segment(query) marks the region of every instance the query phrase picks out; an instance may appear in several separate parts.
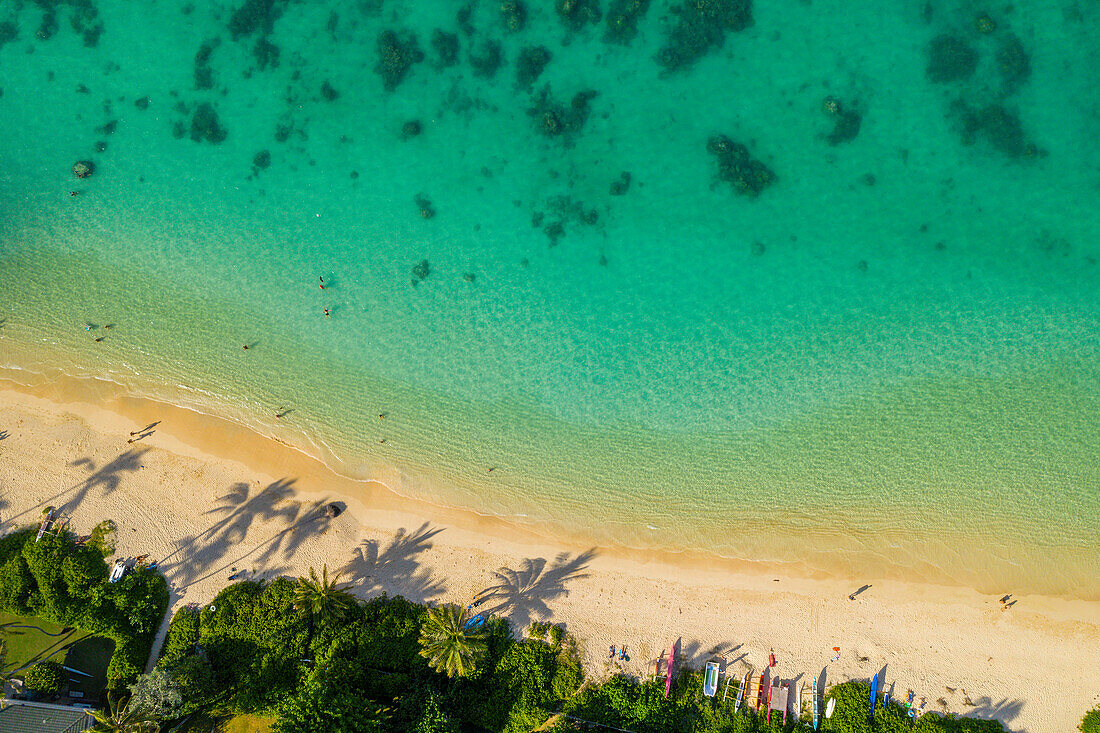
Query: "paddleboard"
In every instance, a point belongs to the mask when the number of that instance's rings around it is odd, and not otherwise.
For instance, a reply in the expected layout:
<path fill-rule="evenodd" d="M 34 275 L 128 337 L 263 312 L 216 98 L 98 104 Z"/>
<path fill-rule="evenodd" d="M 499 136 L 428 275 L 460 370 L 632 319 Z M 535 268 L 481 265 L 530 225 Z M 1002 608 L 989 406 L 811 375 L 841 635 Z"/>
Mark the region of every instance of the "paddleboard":
<path fill-rule="evenodd" d="M 834 711 L 835 707 L 835 698 L 830 698 L 827 703 L 826 707 L 825 716 L 826 718 L 830 718 Z"/>

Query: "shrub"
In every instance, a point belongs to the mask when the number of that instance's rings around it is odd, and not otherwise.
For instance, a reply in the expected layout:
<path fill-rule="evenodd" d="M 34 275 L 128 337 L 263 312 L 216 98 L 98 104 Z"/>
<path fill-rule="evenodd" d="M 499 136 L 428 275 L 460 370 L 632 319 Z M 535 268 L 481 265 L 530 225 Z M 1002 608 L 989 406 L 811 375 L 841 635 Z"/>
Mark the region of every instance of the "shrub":
<path fill-rule="evenodd" d="M 137 709 L 141 709 L 157 719 L 171 719 L 180 714 L 184 700 L 182 691 L 170 673 L 160 668 L 155 668 L 150 672 L 139 676 L 135 684 L 130 685 L 131 696 L 130 705 Z"/>
<path fill-rule="evenodd" d="M 101 522 L 92 529 L 87 545 L 100 553 L 104 558 L 114 553 L 115 549 L 116 526 L 114 522 L 108 519 Z"/>
<path fill-rule="evenodd" d="M 64 681 L 62 664 L 52 661 L 43 661 L 30 668 L 24 679 L 25 686 L 33 691 L 46 696 L 54 695 L 58 693 Z"/>
<path fill-rule="evenodd" d="M 160 664 L 168 666 L 174 664 L 192 652 L 199 639 L 199 617 L 198 613 L 188 608 L 181 608 L 175 614 L 171 620 L 165 641 L 162 648 Z"/>
<path fill-rule="evenodd" d="M 1086 713 L 1079 727 L 1081 733 L 1100 733 L 1100 706 Z"/>
<path fill-rule="evenodd" d="M 67 533 L 49 533 L 36 542 L 34 529 L 27 529 L 0 539 L 0 609 L 21 615 L 34 615 L 66 625 L 77 626 L 116 641 L 115 649 L 108 668 L 108 676 L 113 687 L 132 678 L 143 669 L 150 652 L 153 637 L 168 604 L 167 584 L 162 576 L 150 570 L 139 570 L 118 583 L 107 584 L 108 569 L 101 555 L 93 548 L 75 545 Z"/>

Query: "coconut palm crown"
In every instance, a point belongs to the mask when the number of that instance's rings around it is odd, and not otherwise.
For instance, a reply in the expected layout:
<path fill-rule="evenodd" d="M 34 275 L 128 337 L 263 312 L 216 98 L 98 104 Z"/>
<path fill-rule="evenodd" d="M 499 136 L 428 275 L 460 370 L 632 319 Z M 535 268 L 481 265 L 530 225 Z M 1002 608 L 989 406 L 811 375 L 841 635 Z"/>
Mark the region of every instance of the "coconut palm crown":
<path fill-rule="evenodd" d="M 487 634 L 484 628 L 468 629 L 466 625 L 470 617 L 469 611 L 452 604 L 430 607 L 421 630 L 419 654 L 427 658 L 431 667 L 451 677 L 470 675 L 487 652 Z"/>
<path fill-rule="evenodd" d="M 103 710 L 89 711 L 96 722 L 95 726 L 91 729 L 92 733 L 151 733 L 159 730 L 159 725 L 141 708 L 130 709 L 129 702 L 119 704 L 108 696 L 107 705 Z"/>
<path fill-rule="evenodd" d="M 296 610 L 308 612 L 311 618 L 326 622 L 337 622 L 343 620 L 357 604 L 355 597 L 348 591 L 352 584 L 339 584 L 339 572 L 330 580 L 327 574 L 327 565 L 324 565 L 320 579 L 313 568 L 309 567 L 309 578 L 299 576 L 295 590 L 295 601 L 294 606 Z"/>

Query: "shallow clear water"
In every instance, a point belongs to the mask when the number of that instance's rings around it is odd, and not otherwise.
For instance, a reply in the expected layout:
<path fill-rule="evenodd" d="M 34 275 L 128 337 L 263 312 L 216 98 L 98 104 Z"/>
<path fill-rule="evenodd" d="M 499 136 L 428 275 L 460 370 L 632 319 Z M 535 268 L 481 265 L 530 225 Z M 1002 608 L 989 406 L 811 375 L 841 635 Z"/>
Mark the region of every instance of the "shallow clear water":
<path fill-rule="evenodd" d="M 1085 1 L 985 7 L 965 2 L 756 4 L 750 25 L 671 73 L 656 60 L 686 12 L 652 1 L 628 44 L 608 42 L 609 4 L 598 21 L 570 30 L 550 3 L 528 3 L 524 29 L 509 31 L 497 1 L 474 5 L 463 24 L 458 3 L 190 3 L 57 3 L 55 28 L 40 4 L 5 4 L 0 11 L 0 51 L 0 273 L 3 364 L 112 378 L 135 391 L 229 416 L 295 443 L 351 476 L 383 476 L 395 490 L 609 543 L 777 561 L 811 572 L 858 572 L 1088 596 L 1100 569 L 1100 74 L 1099 9 Z M 707 142 L 722 133 L 775 175 L 759 195 L 737 195 Z M 377 70 L 381 32 L 413 33 L 424 56 L 390 92 Z M 520 49 L 543 45 L 552 57 L 530 89 L 516 86 Z M 431 41 L 434 28 L 457 34 L 457 63 L 445 67 Z M 495 40 L 504 60 L 494 77 L 474 67 Z M 95 162 L 90 178 L 72 176 L 76 160 Z M 727 157 L 729 179 L 745 173 Z"/>

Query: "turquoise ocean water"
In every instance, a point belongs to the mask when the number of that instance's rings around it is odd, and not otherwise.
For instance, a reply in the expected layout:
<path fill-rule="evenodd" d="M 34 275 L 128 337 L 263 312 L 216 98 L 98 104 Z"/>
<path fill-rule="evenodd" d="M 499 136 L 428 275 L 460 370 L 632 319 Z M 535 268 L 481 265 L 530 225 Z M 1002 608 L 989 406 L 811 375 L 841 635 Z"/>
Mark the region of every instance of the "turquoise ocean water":
<path fill-rule="evenodd" d="M 131 391 L 229 417 L 290 442 L 352 477 L 382 477 L 395 491 L 602 543 L 780 562 L 802 572 L 889 576 L 1096 598 L 1100 584 L 1100 25 L 1100 7 L 1084 0 L 1021 3 L 690 0 L 407 2 L 8 0 L 0 8 L 0 367 L 112 379 Z M 89 178 L 72 175 L 77 160 L 95 165 Z"/>

